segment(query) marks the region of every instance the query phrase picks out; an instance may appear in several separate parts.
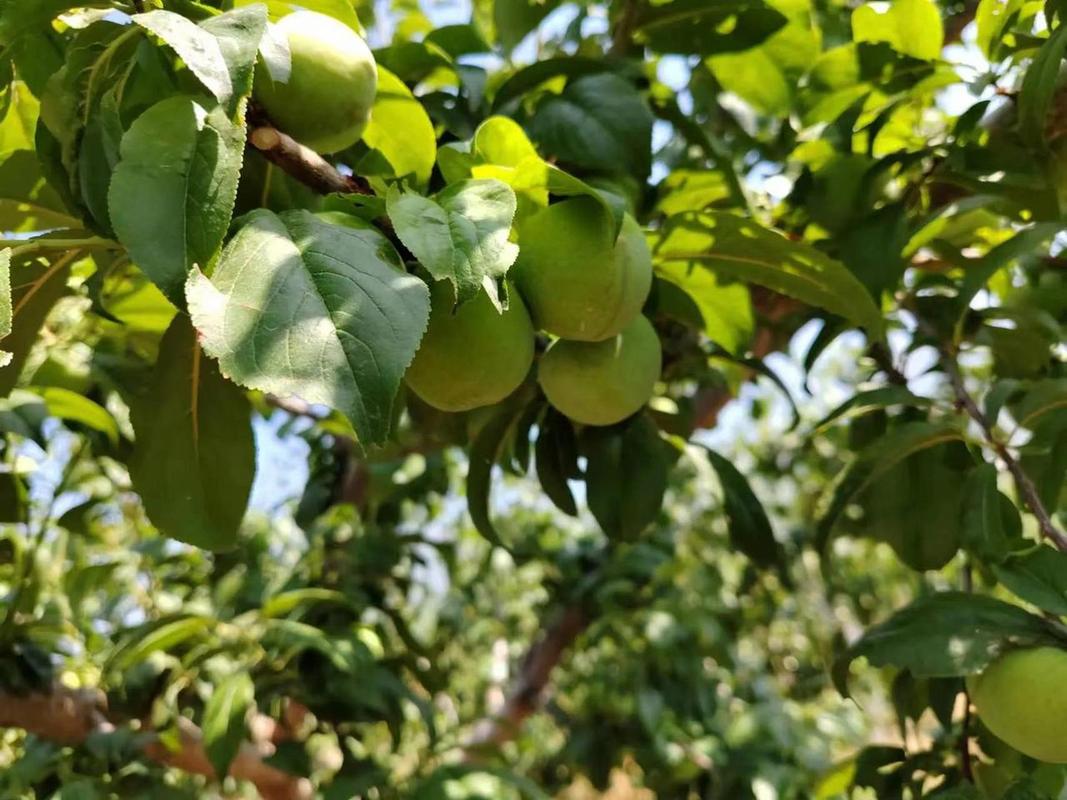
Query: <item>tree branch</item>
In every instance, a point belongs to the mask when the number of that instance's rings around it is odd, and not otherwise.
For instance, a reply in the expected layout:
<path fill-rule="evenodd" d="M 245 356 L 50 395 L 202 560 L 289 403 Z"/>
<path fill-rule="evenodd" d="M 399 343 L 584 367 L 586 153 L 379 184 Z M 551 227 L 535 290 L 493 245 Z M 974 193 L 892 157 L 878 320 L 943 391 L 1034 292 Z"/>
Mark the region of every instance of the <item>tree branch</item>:
<path fill-rule="evenodd" d="M 1067 536 L 1056 527 L 1042 501 L 1033 482 L 1004 443 L 995 436 L 992 423 L 978 406 L 974 399 L 967 390 L 954 355 L 942 349 L 942 365 L 949 379 L 959 404 L 980 427 L 988 443 L 1004 463 L 1014 479 L 1018 492 L 1038 522 L 1041 533 L 1060 550 L 1067 552 Z"/>
<path fill-rule="evenodd" d="M 373 194 L 366 182 L 358 177 L 344 175 L 317 153 L 276 128 L 264 124 L 251 126 L 248 136 L 249 143 L 269 160 L 295 179 L 321 194 L 342 193 Z"/>
<path fill-rule="evenodd" d="M 0 692 L 0 728 L 20 728 L 43 739 L 67 745 L 79 745 L 93 733 L 114 731 L 114 725 L 107 718 L 105 696 L 97 690 L 71 689 L 57 684 L 51 692 L 16 695 Z M 228 770 L 230 776 L 253 783 L 264 800 L 310 800 L 313 795 L 312 785 L 307 779 L 291 775 L 266 764 L 263 759 L 273 751 L 273 746 L 266 742 L 258 745 L 245 742 Z M 173 752 L 157 739 L 150 737 L 143 748 L 145 757 L 160 764 L 213 779 L 217 777 L 204 748 L 200 729 L 187 719 L 179 719 L 180 748 Z"/>
<path fill-rule="evenodd" d="M 476 761 L 483 751 L 494 748 L 514 738 L 525 721 L 540 707 L 553 670 L 574 642 L 592 621 L 584 609 L 573 606 L 564 610 L 556 621 L 528 652 L 503 709 L 499 714 L 481 721 L 475 728 L 464 750 L 467 760 Z"/>
<path fill-rule="evenodd" d="M 633 44 L 633 34 L 637 21 L 639 0 L 622 0 L 622 7 L 619 18 L 612 35 L 612 40 L 609 55 L 622 58 L 628 54 Z"/>

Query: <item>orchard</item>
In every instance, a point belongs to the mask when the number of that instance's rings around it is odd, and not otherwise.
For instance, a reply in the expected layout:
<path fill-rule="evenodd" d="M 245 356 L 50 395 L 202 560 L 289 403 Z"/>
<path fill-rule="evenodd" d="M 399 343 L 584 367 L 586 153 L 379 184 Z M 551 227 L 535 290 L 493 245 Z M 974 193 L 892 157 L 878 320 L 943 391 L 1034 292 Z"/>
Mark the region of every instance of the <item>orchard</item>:
<path fill-rule="evenodd" d="M 1067 5 L 1033 0 L 0 0 L 0 800 L 175 800 L 207 798 L 422 800 L 1063 800 L 1067 785 Z"/>

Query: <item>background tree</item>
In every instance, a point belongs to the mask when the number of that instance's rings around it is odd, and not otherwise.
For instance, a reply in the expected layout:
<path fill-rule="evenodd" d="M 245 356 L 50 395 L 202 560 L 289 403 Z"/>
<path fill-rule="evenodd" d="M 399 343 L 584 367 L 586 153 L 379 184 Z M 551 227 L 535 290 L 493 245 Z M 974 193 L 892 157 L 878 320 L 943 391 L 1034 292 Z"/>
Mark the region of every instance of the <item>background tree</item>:
<path fill-rule="evenodd" d="M 1063 256 L 1063 9 L 1054 2 L 898 0 L 849 5 L 801 0 L 414 3 L 286 0 L 0 0 L 0 433 L 0 765 L 2 798 L 583 798 L 599 792 L 666 798 L 1057 798 L 1065 796 L 1067 604 L 1067 263 Z"/>

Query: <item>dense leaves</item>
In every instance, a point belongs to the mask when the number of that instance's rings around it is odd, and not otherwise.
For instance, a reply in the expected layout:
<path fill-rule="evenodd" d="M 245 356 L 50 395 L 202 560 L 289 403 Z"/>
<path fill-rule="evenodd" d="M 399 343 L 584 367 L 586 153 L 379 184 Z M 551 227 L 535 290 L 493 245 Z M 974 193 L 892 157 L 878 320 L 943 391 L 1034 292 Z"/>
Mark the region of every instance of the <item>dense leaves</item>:
<path fill-rule="evenodd" d="M 832 4 L 795 0 L 476 0 L 472 3 L 395 0 L 0 0 L 0 727 L 0 797 L 9 798 L 485 798 L 610 797 L 1020 800 L 1064 795 L 1067 767 L 1039 763 L 993 735 L 994 715 L 969 703 L 975 677 L 1011 650 L 1067 647 L 1067 273 L 1064 269 L 1067 16 L 1057 3 L 926 0 Z M 314 153 L 265 101 L 264 81 L 291 85 L 293 117 L 325 135 L 366 125 L 358 142 L 338 153 Z M 1067 737 L 1058 713 L 1037 720 L 1021 706 L 1010 711 L 1047 738 Z M 636 361 L 625 337 L 578 343 L 557 338 L 640 329 L 644 340 Z M 416 377 L 426 363 L 454 389 L 435 398 Z M 376 70 L 374 105 L 345 120 L 342 98 L 367 97 Z M 306 17 L 297 42 L 276 23 L 296 10 Z M 368 43 L 324 41 L 344 24 Z"/>

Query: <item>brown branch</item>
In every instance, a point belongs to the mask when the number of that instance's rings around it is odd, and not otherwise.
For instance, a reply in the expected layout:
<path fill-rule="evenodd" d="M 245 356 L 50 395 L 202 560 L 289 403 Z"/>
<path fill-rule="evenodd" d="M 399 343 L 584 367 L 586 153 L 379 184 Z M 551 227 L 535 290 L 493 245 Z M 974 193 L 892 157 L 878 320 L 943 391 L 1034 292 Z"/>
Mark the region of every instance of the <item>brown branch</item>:
<path fill-rule="evenodd" d="M 1041 533 L 1060 550 L 1067 552 L 1067 535 L 1057 528 L 1043 503 L 1033 482 L 1007 447 L 994 433 L 993 424 L 979 407 L 966 388 L 954 354 L 942 349 L 942 366 L 951 383 L 955 395 L 959 404 L 980 427 L 989 445 L 1004 463 L 1014 479 L 1018 492 L 1038 522 Z"/>
<path fill-rule="evenodd" d="M 248 142 L 269 160 L 295 179 L 321 194 L 342 193 L 372 194 L 368 184 L 358 177 L 344 175 L 315 151 L 301 144 L 288 135 L 269 125 L 253 125 L 248 135 Z"/>
<path fill-rule="evenodd" d="M 528 652 L 516 681 L 501 712 L 478 723 L 465 749 L 466 758 L 474 762 L 486 750 L 494 748 L 514 738 L 526 720 L 540 707 L 553 670 L 577 638 L 590 625 L 591 619 L 585 610 L 576 606 L 565 609 L 554 623 Z"/>
<path fill-rule="evenodd" d="M 106 700 L 100 691 L 85 689 L 72 689 L 57 684 L 51 692 L 16 695 L 0 692 L 0 728 L 20 728 L 43 739 L 66 745 L 79 745 L 93 733 L 114 731 L 114 726 L 107 718 Z M 256 745 L 246 741 L 232 763 L 228 775 L 251 782 L 264 800 L 310 800 L 313 795 L 312 785 L 308 779 L 291 775 L 266 764 L 263 759 L 273 751 L 273 746 L 266 742 Z M 204 748 L 200 729 L 187 719 L 179 719 L 180 747 L 174 752 L 157 739 L 149 739 L 143 747 L 144 754 L 149 760 L 193 774 L 201 775 L 213 780 L 217 777 Z"/>
<path fill-rule="evenodd" d="M 640 0 L 622 0 L 623 5 L 619 18 L 612 35 L 612 42 L 608 54 L 615 57 L 624 57 L 628 54 L 633 44 L 633 35 L 638 19 L 639 4 Z"/>

